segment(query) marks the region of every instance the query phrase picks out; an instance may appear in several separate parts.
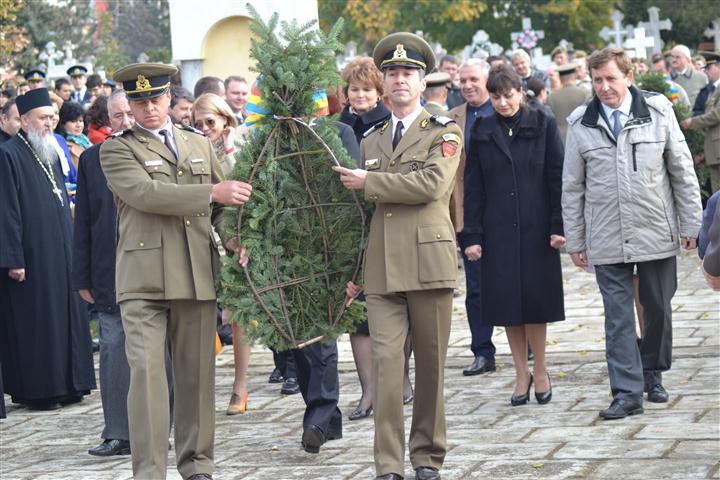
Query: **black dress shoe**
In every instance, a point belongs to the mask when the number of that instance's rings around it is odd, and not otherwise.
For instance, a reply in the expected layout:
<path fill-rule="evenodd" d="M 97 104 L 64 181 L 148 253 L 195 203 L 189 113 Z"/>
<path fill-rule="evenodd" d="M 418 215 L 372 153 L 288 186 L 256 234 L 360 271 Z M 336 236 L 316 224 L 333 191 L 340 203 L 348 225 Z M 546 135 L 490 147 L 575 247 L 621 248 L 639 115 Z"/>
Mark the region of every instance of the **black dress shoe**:
<path fill-rule="evenodd" d="M 269 377 L 268 383 L 281 383 L 283 382 L 283 378 L 282 374 L 278 368 L 275 368 Z"/>
<path fill-rule="evenodd" d="M 661 384 L 656 384 L 647 387 L 647 401 L 654 403 L 664 403 L 668 402 L 669 396 L 667 392 Z"/>
<path fill-rule="evenodd" d="M 642 414 L 644 410 L 641 402 L 637 402 L 622 398 L 615 398 L 607 409 L 600 412 L 599 416 L 605 420 L 618 419 L 637 414 Z"/>
<path fill-rule="evenodd" d="M 62 408 L 62 404 L 58 402 L 34 401 L 36 402 L 30 402 L 25 404 L 27 408 L 32 409 L 30 410 L 47 411 L 56 410 Z"/>
<path fill-rule="evenodd" d="M 380 475 L 375 477 L 375 480 L 403 480 L 403 477 L 397 474 L 393 473 L 389 473 L 389 474 Z"/>
<path fill-rule="evenodd" d="M 535 396 L 538 404 L 545 404 L 549 403 L 552 397 L 552 389 L 549 374 L 547 374 L 549 387 L 548 391 L 543 392 L 539 392 L 535 391 Z"/>
<path fill-rule="evenodd" d="M 204 473 L 200 473 L 198 474 L 194 474 L 190 476 L 187 480 L 213 480 L 213 477 L 209 474 Z"/>
<path fill-rule="evenodd" d="M 358 406 L 349 416 L 348 419 L 352 421 L 367 418 L 372 414 L 373 410 L 372 406 L 371 406 L 364 410 Z"/>
<path fill-rule="evenodd" d="M 527 359 L 529 361 L 534 359 L 534 354 L 530 346 L 528 346 L 528 350 Z"/>
<path fill-rule="evenodd" d="M 304 429 L 301 442 L 304 450 L 309 453 L 313 453 L 317 454 L 322 444 L 326 443 L 326 437 L 320 428 L 315 425 L 307 425 Z"/>
<path fill-rule="evenodd" d="M 531 373 L 526 394 L 517 395 L 513 394 L 511 397 L 511 406 L 517 406 L 527 404 L 529 401 L 529 395 L 531 386 L 533 382 L 533 376 Z"/>
<path fill-rule="evenodd" d="M 492 372 L 496 371 L 495 361 L 486 357 L 481 356 L 477 356 L 473 362 L 470 366 L 463 370 L 463 376 L 472 376 L 477 375 L 488 372 Z"/>
<path fill-rule="evenodd" d="M 419 467 L 415 469 L 416 475 L 416 480 L 440 480 L 441 478 L 439 471 L 437 469 L 430 467 Z"/>
<path fill-rule="evenodd" d="M 286 395 L 290 395 L 300 393 L 300 387 L 296 379 L 297 378 L 290 377 L 285 380 L 281 389 L 281 394 Z"/>
<path fill-rule="evenodd" d="M 129 440 L 111 439 L 106 439 L 99 445 L 89 450 L 88 449 L 88 454 L 95 456 L 100 456 L 129 455 L 131 452 Z"/>

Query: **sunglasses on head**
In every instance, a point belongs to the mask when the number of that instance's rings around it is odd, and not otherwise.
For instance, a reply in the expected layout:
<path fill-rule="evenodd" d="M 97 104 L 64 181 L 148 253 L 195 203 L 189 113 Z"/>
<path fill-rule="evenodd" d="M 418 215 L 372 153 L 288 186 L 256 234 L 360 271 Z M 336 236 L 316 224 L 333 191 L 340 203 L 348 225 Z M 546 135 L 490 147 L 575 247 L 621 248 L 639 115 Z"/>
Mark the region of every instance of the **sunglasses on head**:
<path fill-rule="evenodd" d="M 196 120 L 194 124 L 194 125 L 196 129 L 201 130 L 203 127 L 203 125 L 207 125 L 208 128 L 214 128 L 216 124 L 216 120 L 212 118 L 210 118 L 203 120 L 204 119 Z"/>

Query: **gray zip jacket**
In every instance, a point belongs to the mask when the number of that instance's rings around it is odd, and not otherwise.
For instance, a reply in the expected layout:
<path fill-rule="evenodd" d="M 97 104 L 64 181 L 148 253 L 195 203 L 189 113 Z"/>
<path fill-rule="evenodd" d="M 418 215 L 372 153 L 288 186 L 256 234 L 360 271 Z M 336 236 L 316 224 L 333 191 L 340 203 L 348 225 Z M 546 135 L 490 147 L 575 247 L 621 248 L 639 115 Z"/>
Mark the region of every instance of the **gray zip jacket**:
<path fill-rule="evenodd" d="M 596 265 L 640 262 L 667 258 L 679 254 L 682 237 L 697 237 L 701 225 L 702 215 L 699 187 L 690 153 L 669 101 L 662 95 L 644 92 L 631 85 L 629 92 L 632 96 L 631 114 L 616 142 L 597 96 L 586 105 L 578 107 L 568 118 L 569 125 L 563 171 L 562 208 L 567 251 L 571 253 L 587 251 L 589 263 Z"/>

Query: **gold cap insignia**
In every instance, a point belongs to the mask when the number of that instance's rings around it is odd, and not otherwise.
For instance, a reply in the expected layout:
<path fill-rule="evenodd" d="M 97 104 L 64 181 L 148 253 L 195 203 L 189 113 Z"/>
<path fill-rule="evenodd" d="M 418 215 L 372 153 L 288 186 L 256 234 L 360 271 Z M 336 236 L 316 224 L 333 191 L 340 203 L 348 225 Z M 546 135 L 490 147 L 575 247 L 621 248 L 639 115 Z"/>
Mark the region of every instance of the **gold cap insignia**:
<path fill-rule="evenodd" d="M 398 59 L 398 58 L 402 59 L 406 59 L 407 58 L 407 54 L 404 48 L 404 44 L 397 44 L 396 49 L 393 55 L 393 59 Z"/>
<path fill-rule="evenodd" d="M 137 78 L 136 85 L 136 89 L 139 91 L 147 90 L 151 89 L 151 85 L 150 81 L 146 79 L 144 75 L 139 74 Z"/>

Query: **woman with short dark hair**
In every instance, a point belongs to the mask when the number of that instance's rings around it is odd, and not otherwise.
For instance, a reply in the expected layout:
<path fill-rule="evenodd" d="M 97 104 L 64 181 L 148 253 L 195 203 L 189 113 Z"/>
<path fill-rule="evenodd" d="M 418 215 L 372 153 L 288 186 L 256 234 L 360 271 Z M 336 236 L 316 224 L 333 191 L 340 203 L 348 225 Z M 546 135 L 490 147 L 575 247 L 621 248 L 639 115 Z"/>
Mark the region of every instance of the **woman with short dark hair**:
<path fill-rule="evenodd" d="M 472 128 L 465 181 L 464 212 L 464 229 L 459 239 L 469 260 L 482 262 L 481 302 L 483 323 L 505 328 L 516 371 L 516 384 L 510 402 L 514 406 L 528 403 L 531 386 L 535 380 L 535 397 L 539 404 L 550 402 L 552 394 L 550 379 L 545 366 L 546 324 L 564 319 L 562 276 L 559 250 L 565 244 L 561 212 L 561 184 L 564 149 L 555 120 L 540 110 L 525 106 L 520 77 L 509 66 L 500 65 L 491 69 L 486 86 L 496 113 L 476 120 Z M 528 342 L 534 353 L 534 375 L 529 372 L 527 357 Z"/>
<path fill-rule="evenodd" d="M 91 142 L 85 134 L 85 124 L 84 120 L 85 112 L 83 108 L 79 103 L 73 102 L 64 102 L 59 112 L 59 121 L 55 131 L 64 137 L 68 145 L 73 165 L 77 171 L 80 156 L 84 150 L 92 146 Z"/>

